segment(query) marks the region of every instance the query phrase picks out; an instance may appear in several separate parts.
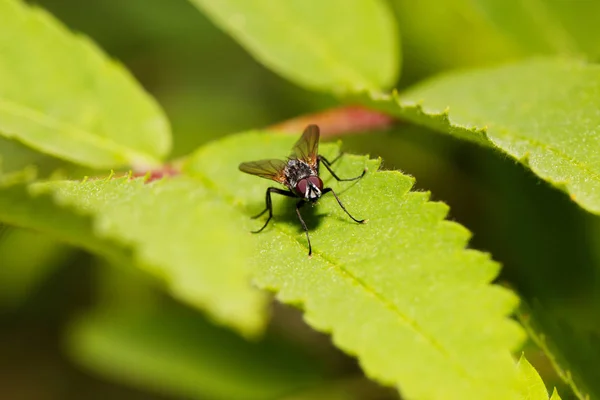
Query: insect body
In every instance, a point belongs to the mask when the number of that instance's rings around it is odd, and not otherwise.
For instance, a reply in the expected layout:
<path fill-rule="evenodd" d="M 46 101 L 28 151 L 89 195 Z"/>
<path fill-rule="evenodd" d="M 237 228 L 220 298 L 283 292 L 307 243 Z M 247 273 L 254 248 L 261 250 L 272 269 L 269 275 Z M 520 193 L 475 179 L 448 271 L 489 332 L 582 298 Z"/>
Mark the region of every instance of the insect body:
<path fill-rule="evenodd" d="M 332 188 L 323 188 L 323 183 L 319 176 L 319 168 L 321 162 L 337 181 L 355 181 L 365 176 L 366 170 L 359 176 L 353 178 L 341 179 L 332 171 L 331 167 L 339 158 L 341 154 L 330 162 L 322 156 L 318 155 L 319 129 L 317 125 L 309 125 L 304 131 L 302 136 L 294 146 L 290 157 L 286 160 L 271 159 L 241 163 L 239 169 L 243 172 L 276 181 L 286 186 L 288 190 L 273 187 L 269 187 L 266 192 L 266 209 L 252 218 L 258 218 L 268 211 L 269 216 L 263 227 L 252 233 L 259 233 L 267 226 L 272 217 L 272 207 L 271 194 L 274 193 L 299 199 L 296 205 L 296 213 L 306 234 L 309 250 L 308 256 L 312 256 L 312 249 L 307 226 L 300 213 L 300 208 L 307 202 L 314 204 L 322 195 L 331 192 L 344 212 L 353 220 L 358 223 L 362 223 L 366 220 L 357 220 L 348 212 Z"/>

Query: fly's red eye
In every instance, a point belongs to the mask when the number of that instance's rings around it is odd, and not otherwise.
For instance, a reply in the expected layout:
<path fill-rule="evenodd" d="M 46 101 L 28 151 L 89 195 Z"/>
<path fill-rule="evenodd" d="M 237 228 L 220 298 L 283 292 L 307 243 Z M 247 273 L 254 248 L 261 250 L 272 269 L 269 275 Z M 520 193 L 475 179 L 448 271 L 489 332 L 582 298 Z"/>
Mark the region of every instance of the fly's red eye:
<path fill-rule="evenodd" d="M 296 185 L 296 189 L 298 193 L 302 194 L 304 196 L 306 192 L 307 188 L 307 179 L 301 179 Z"/>
<path fill-rule="evenodd" d="M 311 176 L 307 178 L 310 183 L 311 183 L 315 186 L 320 190 L 324 189 L 323 188 L 323 183 L 321 179 L 317 176 Z"/>

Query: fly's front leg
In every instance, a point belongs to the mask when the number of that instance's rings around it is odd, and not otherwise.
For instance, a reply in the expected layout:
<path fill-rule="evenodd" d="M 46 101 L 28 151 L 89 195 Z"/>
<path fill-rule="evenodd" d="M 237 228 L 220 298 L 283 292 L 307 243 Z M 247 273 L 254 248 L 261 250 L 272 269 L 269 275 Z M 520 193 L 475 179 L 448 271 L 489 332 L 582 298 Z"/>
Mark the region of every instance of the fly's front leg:
<path fill-rule="evenodd" d="M 357 180 L 361 178 L 365 175 L 366 171 L 366 169 L 363 170 L 362 174 L 356 177 L 352 178 L 340 178 L 335 174 L 331 168 L 331 165 L 337 161 L 342 155 L 344 153 L 340 153 L 332 162 L 330 162 L 324 157 L 320 155 L 318 155 L 317 159 L 319 163 L 317 167 L 317 172 L 321 161 L 326 168 L 337 181 L 352 181 Z"/>
<path fill-rule="evenodd" d="M 335 192 L 330 188 L 326 188 L 322 191 L 322 195 L 326 194 L 326 193 L 330 192 L 333 194 L 339 205 L 351 219 L 358 223 L 363 223 L 366 221 L 365 219 L 361 220 L 359 220 L 353 217 L 347 210 Z"/>
<path fill-rule="evenodd" d="M 267 220 L 264 225 L 260 229 L 256 231 L 252 231 L 252 233 L 258 233 L 265 229 L 271 219 L 273 214 L 272 211 L 272 206 L 271 193 L 274 193 L 286 196 L 287 197 L 297 197 L 289 191 L 288 191 L 273 187 L 269 187 L 266 192 L 266 208 L 260 213 L 251 219 L 255 219 L 261 216 L 266 212 L 269 211 L 269 216 Z"/>
<path fill-rule="evenodd" d="M 301 215 L 300 210 L 300 208 L 304 205 L 305 201 L 303 200 L 299 200 L 296 206 L 296 211 L 297 215 L 306 234 L 309 249 L 308 256 L 311 257 L 312 253 L 312 249 L 310 240 L 307 226 Z"/>

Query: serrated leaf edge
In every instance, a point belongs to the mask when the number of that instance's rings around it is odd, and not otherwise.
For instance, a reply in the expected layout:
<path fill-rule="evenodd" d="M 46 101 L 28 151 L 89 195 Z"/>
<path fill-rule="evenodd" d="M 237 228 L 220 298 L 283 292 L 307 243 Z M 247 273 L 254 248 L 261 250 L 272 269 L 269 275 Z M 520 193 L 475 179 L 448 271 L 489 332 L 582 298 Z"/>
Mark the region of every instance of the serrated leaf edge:
<path fill-rule="evenodd" d="M 383 303 L 384 307 L 396 315 L 416 332 L 418 336 L 422 337 L 443 355 L 447 359 L 456 366 L 456 370 L 467 380 L 476 381 L 461 364 L 456 362 L 455 358 L 450 356 L 444 347 L 418 327 L 417 323 L 409 318 L 389 302 L 375 290 L 371 288 L 357 277 L 316 250 L 312 252 L 314 257 L 319 257 L 329 265 L 338 269 L 342 275 L 347 276 L 350 280 Z M 379 373 L 375 372 L 371 366 L 365 364 L 366 358 L 358 353 L 352 346 L 347 346 L 340 340 L 338 332 L 331 326 L 326 327 L 311 318 L 312 311 L 303 306 L 304 313 L 304 320 L 316 329 L 332 336 L 333 342 L 347 353 L 358 357 L 360 363 L 367 375 L 378 381 L 391 386 L 397 385 L 398 381 L 384 379 Z M 310 302 L 308 298 L 293 298 L 286 299 L 286 288 L 264 285 L 252 277 L 252 281 L 256 286 L 275 293 L 275 297 L 283 303 L 306 306 Z M 411 191 L 415 181 L 413 177 L 405 175 L 398 171 L 378 171 L 379 163 L 377 167 L 371 174 L 384 173 L 394 173 L 403 177 L 408 177 L 411 181 L 411 187 L 407 189 L 406 194 L 420 195 L 425 197 L 424 204 L 431 203 L 445 204 L 441 202 L 434 202 L 429 200 L 429 192 L 419 192 Z M 197 172 L 193 175 L 212 188 L 217 188 L 216 184 L 207 177 Z M 293 237 L 286 231 L 274 225 L 278 232 L 290 238 L 290 240 L 297 243 L 307 249 L 298 237 Z M 464 226 L 445 219 L 448 213 L 439 220 L 439 224 L 450 224 L 459 226 L 471 234 Z M 370 161 L 377 162 L 382 159 L 373 160 L 366 156 L 348 155 L 365 159 L 366 163 Z M 229 202 L 236 208 L 245 215 L 249 215 L 235 202 Z M 515 301 L 511 308 L 513 311 L 518 305 L 518 297 L 514 295 Z M 219 192 L 221 196 L 232 198 L 232 196 Z M 485 286 L 495 286 L 490 281 Z M 468 251 L 465 244 L 461 251 Z M 518 342 L 512 345 L 517 346 Z M 468 241 L 468 237 L 464 239 Z"/>
<path fill-rule="evenodd" d="M 531 170 L 542 179 L 558 189 L 569 194 L 570 198 L 585 210 L 595 214 L 600 214 L 600 206 L 589 202 L 584 198 L 578 197 L 578 191 L 573 186 L 573 180 L 556 180 L 553 176 L 537 166 L 538 161 L 543 161 L 538 152 L 543 151 L 551 152 L 559 159 L 576 169 L 582 171 L 600 185 L 600 175 L 590 170 L 588 166 L 566 155 L 558 149 L 535 140 L 510 133 L 498 125 L 493 125 L 496 131 L 490 136 L 488 126 L 465 126 L 452 121 L 450 106 L 441 111 L 431 110 L 424 106 L 425 100 L 416 101 L 404 99 L 398 91 L 394 90 L 391 94 L 379 92 L 367 91 L 354 95 L 347 95 L 351 98 L 360 100 L 361 95 L 366 96 L 373 102 L 392 102 L 398 106 L 399 116 L 418 124 L 424 124 L 411 116 L 412 113 L 436 119 L 448 128 L 446 132 L 432 123 L 424 125 L 442 133 L 454 132 L 459 134 L 453 135 L 487 147 L 491 147 L 508 155 Z M 516 152 L 512 152 L 502 147 L 498 140 L 502 137 L 527 143 L 531 147 L 536 148 L 537 151 L 520 154 Z"/>

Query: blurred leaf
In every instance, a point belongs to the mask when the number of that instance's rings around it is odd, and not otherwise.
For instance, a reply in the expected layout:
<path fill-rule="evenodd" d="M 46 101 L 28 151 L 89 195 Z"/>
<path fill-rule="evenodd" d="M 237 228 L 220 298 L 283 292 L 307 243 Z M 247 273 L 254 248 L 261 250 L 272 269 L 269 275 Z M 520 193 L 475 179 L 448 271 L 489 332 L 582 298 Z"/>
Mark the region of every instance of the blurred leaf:
<path fill-rule="evenodd" d="M 284 2 L 231 0 L 189 0 L 200 8 L 219 26 L 233 37 L 262 63 L 287 78 L 305 87 L 327 91 L 373 89 L 388 87 L 394 83 L 399 69 L 398 34 L 394 19 L 385 2 L 378 0 L 338 0 L 323 2 L 312 0 L 288 0 Z"/>
<path fill-rule="evenodd" d="M 16 0 L 0 0 L 0 134 L 13 138 L 43 152 L 91 167 L 145 166 L 154 164 L 170 150 L 170 136 L 168 123 L 155 101 L 147 95 L 124 69 L 108 59 L 88 40 L 71 34 L 57 21 L 48 14 Z"/>
<path fill-rule="evenodd" d="M 29 229 L 47 234 L 54 238 L 70 244 L 104 256 L 116 263 L 129 263 L 129 256 L 126 251 L 112 243 L 98 238 L 93 234 L 91 220 L 74 213 L 70 210 L 57 206 L 49 196 L 38 196 L 32 193 L 30 185 L 33 177 L 29 169 L 0 176 L 0 221 L 7 224 Z"/>
<path fill-rule="evenodd" d="M 457 137 L 500 149 L 526 165 L 541 178 L 568 192 L 573 200 L 589 212 L 600 213 L 600 136 L 598 132 L 600 116 L 597 112 L 600 81 L 600 66 L 577 62 L 546 59 L 538 59 L 500 67 L 450 74 L 430 80 L 400 95 L 377 95 L 365 96 L 361 101 L 370 106 Z"/>
<path fill-rule="evenodd" d="M 250 271 L 246 261 L 252 252 L 252 247 L 247 239 L 248 233 L 239 228 L 243 222 L 242 215 L 232 207 L 231 199 L 220 197 L 212 186 L 198 180 L 187 177 L 167 179 L 145 184 L 143 179 L 132 180 L 128 177 L 114 179 L 91 180 L 83 182 L 67 181 L 36 185 L 36 190 L 53 191 L 55 199 L 60 205 L 72 207 L 83 213 L 91 215 L 95 218 L 94 233 L 100 237 L 118 242 L 131 247 L 135 250 L 136 264 L 167 281 L 170 290 L 175 297 L 206 310 L 218 321 L 228 324 L 249 335 L 255 334 L 263 328 L 265 317 L 264 312 L 265 296 L 249 285 Z"/>
<path fill-rule="evenodd" d="M 110 309 L 80 318 L 71 328 L 68 338 L 69 353 L 79 363 L 113 379 L 145 388 L 151 388 L 180 398 L 215 399 L 272 399 L 316 384 L 323 380 L 324 372 L 311 360 L 289 344 L 268 338 L 256 343 L 250 343 L 229 331 L 210 325 L 196 314 L 172 307 L 168 309 L 124 312 Z"/>
<path fill-rule="evenodd" d="M 128 177 L 117 179 L 79 182 L 69 181 L 27 184 L 27 178 L 12 174 L 0 188 L 0 221 L 13 225 L 37 230 L 74 245 L 102 255 L 113 262 L 122 265 L 135 264 L 166 280 L 173 295 L 196 306 L 207 310 L 215 318 L 234 327 L 247 334 L 254 334 L 264 326 L 264 295 L 249 286 L 249 271 L 245 262 L 251 249 L 245 240 L 247 235 L 238 228 L 241 218 L 227 208 L 227 204 L 211 198 L 212 193 L 198 181 L 183 177 L 144 185 L 143 180 L 130 181 Z M 213 240 L 226 244 L 236 243 L 230 247 L 215 247 Z M 78 214 L 96 214 L 96 223 L 92 225 L 91 219 Z M 41 193 L 56 190 L 55 199 Z M 70 206 L 79 206 L 77 214 L 66 208 Z M 126 250 L 128 246 L 134 250 L 135 258 Z"/>
<path fill-rule="evenodd" d="M 444 0 L 417 1 L 409 0 L 392 0 L 391 5 L 395 8 L 402 37 L 402 46 L 404 63 L 403 67 L 402 84 L 412 83 L 432 74 L 447 69 L 488 65 L 492 65 L 523 56 L 519 47 L 494 26 L 480 8 L 475 5 L 476 1 Z"/>
<path fill-rule="evenodd" d="M 400 386 L 402 394 L 410 398 L 468 398 L 505 399 L 515 397 L 517 389 L 516 374 L 508 351 L 517 347 L 522 337 L 521 330 L 505 317 L 515 305 L 516 299 L 509 291 L 488 284 L 497 274 L 498 266 L 484 254 L 464 248 L 470 234 L 460 225 L 443 220 L 448 208 L 442 204 L 427 202 L 428 194 L 409 192 L 413 180 L 395 171 L 375 172 L 380 162 L 365 157 L 345 156 L 335 167 L 340 176 L 357 175 L 366 163 L 372 172 L 355 184 L 337 184 L 325 173 L 326 183 L 341 193 L 344 204 L 357 217 L 370 219 L 367 225 L 356 225 L 345 216 L 333 198 L 324 197 L 318 209 L 319 218 L 306 209 L 305 216 L 311 229 L 314 257 L 306 258 L 306 239 L 297 221 L 291 204 L 274 199 L 276 216 L 272 226 L 259 235 L 252 236 L 259 248 L 255 253 L 255 280 L 259 286 L 278 292 L 277 296 L 282 302 L 303 305 L 308 323 L 320 331 L 331 332 L 336 346 L 358 357 L 367 375 L 385 384 Z M 247 209 L 246 216 L 251 215 L 264 207 L 264 191 L 270 182 L 236 172 L 237 161 L 283 156 L 287 154 L 295 138 L 271 136 L 250 133 L 229 138 L 202 148 L 190 161 L 185 171 L 217 188 L 222 196 Z M 339 152 L 335 146 L 322 146 L 323 155 L 331 156 Z M 261 221 L 247 221 L 246 227 L 256 229 Z M 283 219 L 279 216 L 285 203 L 287 211 Z"/>
<path fill-rule="evenodd" d="M 550 398 L 550 400 L 561 400 L 561 398 L 558 393 L 556 388 L 554 388 L 553 392 Z"/>
<path fill-rule="evenodd" d="M 541 399 L 548 400 L 548 393 L 543 381 L 535 369 L 522 354 L 517 364 L 518 373 L 524 382 L 523 388 L 527 390 L 522 395 L 523 398 L 532 400 Z"/>
<path fill-rule="evenodd" d="M 531 338 L 545 353 L 559 375 L 571 388 L 580 400 L 600 398 L 600 371 L 597 367 L 600 362 L 600 338 L 597 332 L 591 332 L 577 329 L 562 316 L 557 315 L 556 311 L 551 311 L 536 301 L 530 305 L 522 304 L 519 314 L 519 318 Z M 592 318 L 598 315 L 596 311 Z"/>
<path fill-rule="evenodd" d="M 13 229 L 8 232 L 0 235 L 0 309 L 4 307 L 16 307 L 26 300 L 44 278 L 63 263 L 72 253 L 69 247 L 46 236 L 33 232 L 20 229 Z"/>
<path fill-rule="evenodd" d="M 385 387 L 378 386 L 374 383 L 363 376 L 357 376 L 343 379 L 326 381 L 322 385 L 310 388 L 306 390 L 300 391 L 278 398 L 278 400 L 363 400 L 367 399 L 372 400 L 398 400 L 398 393 L 394 389 Z"/>
<path fill-rule="evenodd" d="M 566 2 L 559 0 L 550 0 L 531 2 L 524 2 L 517 0 L 511 0 L 500 2 L 492 0 L 477 0 L 472 3 L 472 11 L 481 17 L 497 31 L 512 42 L 514 46 L 520 48 L 523 54 L 564 54 L 572 56 L 590 56 L 594 59 L 600 55 L 598 41 L 594 39 L 600 32 L 597 17 L 600 7 L 599 3 L 590 1 Z"/>
<path fill-rule="evenodd" d="M 396 10 L 402 34 L 405 65 L 403 77 L 410 82 L 444 69 L 488 66 L 532 55 L 543 55 L 564 54 L 575 57 L 597 60 L 600 55 L 600 47 L 596 39 L 600 33 L 596 18 L 600 10 L 600 3 L 591 1 L 574 1 L 550 0 L 525 2 L 518 0 L 497 1 L 493 0 L 432 0 L 425 2 L 406 0 L 394 0 L 390 3 Z"/>
<path fill-rule="evenodd" d="M 485 248 L 503 263 L 502 280 L 508 280 L 518 293 L 523 301 L 539 305 L 550 325 L 540 325 L 536 334 L 542 336 L 550 343 L 557 340 L 569 360 L 568 364 L 561 363 L 562 368 L 578 370 L 577 364 L 582 363 L 592 370 L 583 374 L 594 383 L 600 376 L 594 377 L 599 354 L 590 338 L 599 329 L 597 301 L 598 296 L 597 265 L 589 250 L 594 247 L 593 237 L 585 228 L 597 217 L 588 213 L 562 193 L 540 182 L 531 172 L 512 162 L 507 162 L 506 157 L 500 154 L 492 156 L 473 147 L 473 156 L 470 162 L 477 170 L 471 174 L 477 176 L 477 187 L 482 191 L 476 198 L 478 212 L 473 213 L 469 221 L 457 216 L 478 234 L 472 244 L 476 248 Z M 572 344 L 564 340 L 565 332 L 570 332 Z M 571 390 L 565 388 L 560 390 L 563 397 Z M 533 312 L 533 318 L 538 319 L 537 313 Z M 545 380 L 549 374 L 542 374 Z"/>
<path fill-rule="evenodd" d="M 525 389 L 522 393 L 522 400 L 548 400 L 549 396 L 543 381 L 538 373 L 525 357 L 522 355 L 517 365 L 518 372 L 523 382 L 522 388 Z M 560 400 L 555 388 L 552 399 Z"/>
<path fill-rule="evenodd" d="M 55 160 L 31 149 L 15 141 L 0 137 L 0 173 L 8 173 L 20 171 L 32 165 L 46 164 L 55 164 Z"/>

